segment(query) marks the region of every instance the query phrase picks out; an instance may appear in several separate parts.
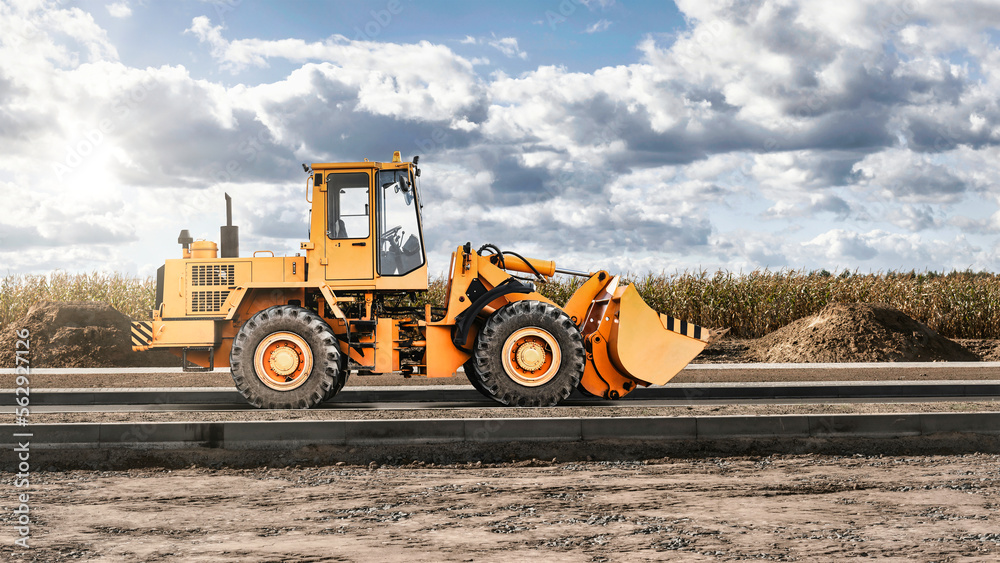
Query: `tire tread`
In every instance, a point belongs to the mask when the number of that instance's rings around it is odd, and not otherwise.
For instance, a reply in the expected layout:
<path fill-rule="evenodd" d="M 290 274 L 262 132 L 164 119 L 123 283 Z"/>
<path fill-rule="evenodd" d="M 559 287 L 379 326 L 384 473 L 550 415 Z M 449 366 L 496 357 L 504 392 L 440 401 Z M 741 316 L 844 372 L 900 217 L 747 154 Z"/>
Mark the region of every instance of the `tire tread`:
<path fill-rule="evenodd" d="M 497 310 L 485 322 L 476 339 L 474 354 L 471 360 L 473 370 L 466 369 L 467 376 L 478 379 L 473 384 L 481 393 L 503 405 L 540 407 L 553 406 L 568 397 L 578 385 L 584 371 L 586 356 L 582 336 L 577 327 L 563 310 L 548 303 L 531 300 L 524 300 L 511 303 Z M 537 387 L 526 387 L 518 384 L 505 374 L 499 357 L 505 339 L 516 329 L 538 325 L 550 332 L 560 345 L 562 357 L 560 369 L 551 381 Z"/>
<path fill-rule="evenodd" d="M 293 305 L 283 305 L 262 310 L 250 318 L 240 329 L 234 338 L 230 354 L 231 374 L 237 389 L 247 402 L 256 408 L 277 409 L 304 409 L 313 407 L 332 397 L 341 389 L 347 375 L 341 368 L 341 353 L 336 338 L 328 324 L 312 311 Z M 278 330 L 293 332 L 305 339 L 312 349 L 313 357 L 313 371 L 304 385 L 289 391 L 277 391 L 266 386 L 254 373 L 253 356 L 257 344 L 267 335 Z"/>

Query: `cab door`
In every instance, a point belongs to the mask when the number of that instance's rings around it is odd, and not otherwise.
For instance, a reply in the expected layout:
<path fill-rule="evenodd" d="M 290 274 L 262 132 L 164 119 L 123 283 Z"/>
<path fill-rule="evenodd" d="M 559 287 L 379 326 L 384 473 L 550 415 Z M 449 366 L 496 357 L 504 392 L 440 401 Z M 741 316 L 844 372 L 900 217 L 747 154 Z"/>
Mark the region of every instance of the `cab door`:
<path fill-rule="evenodd" d="M 372 177 L 370 171 L 339 171 L 326 175 L 327 195 L 327 235 L 325 240 L 326 248 L 326 280 L 372 280 L 374 269 L 374 246 L 371 227 L 372 205 Z"/>

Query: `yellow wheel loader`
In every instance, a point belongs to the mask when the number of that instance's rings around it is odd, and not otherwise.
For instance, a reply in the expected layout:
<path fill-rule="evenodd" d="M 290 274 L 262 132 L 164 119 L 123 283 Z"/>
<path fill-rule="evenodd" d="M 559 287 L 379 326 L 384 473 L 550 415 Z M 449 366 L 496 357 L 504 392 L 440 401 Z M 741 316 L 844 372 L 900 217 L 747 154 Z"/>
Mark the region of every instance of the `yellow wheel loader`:
<path fill-rule="evenodd" d="M 310 241 L 301 243 L 303 253 L 279 258 L 267 250 L 240 257 L 237 227 L 232 225 L 231 201 L 227 195 L 227 224 L 220 231 L 221 248 L 211 241 L 193 241 L 187 230 L 181 231 L 182 258 L 166 260 L 157 272 L 156 305 L 150 321 L 132 323 L 132 350 L 172 349 L 187 372 L 230 366 L 235 385 L 248 402 L 258 408 L 310 408 L 334 396 L 344 385 L 351 370 L 364 374 L 400 373 L 404 376 L 451 377 L 462 367 L 471 384 L 484 395 L 506 406 L 554 406 L 576 389 L 592 396 L 618 400 L 640 386 L 666 384 L 717 335 L 702 327 L 658 313 L 646 305 L 633 286 L 621 287 L 617 276 L 560 269 L 553 262 L 527 258 L 488 244 L 474 250 L 469 242 L 452 253 L 445 307 L 416 306 L 416 293 L 429 289 L 421 220 L 418 157 L 404 163 L 397 151 L 390 162 L 318 163 L 303 166 L 307 173 L 306 198 L 311 205 Z M 539 294 L 535 285 L 559 274 L 588 278 L 562 307 Z"/>

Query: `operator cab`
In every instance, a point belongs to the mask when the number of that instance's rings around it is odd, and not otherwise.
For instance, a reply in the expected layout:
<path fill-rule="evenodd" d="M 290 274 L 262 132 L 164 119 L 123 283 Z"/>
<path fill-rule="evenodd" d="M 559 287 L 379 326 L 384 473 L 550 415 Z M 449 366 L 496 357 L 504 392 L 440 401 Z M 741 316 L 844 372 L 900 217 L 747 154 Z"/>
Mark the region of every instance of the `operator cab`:
<path fill-rule="evenodd" d="M 324 271 L 326 280 L 331 287 L 393 289 L 409 291 L 427 289 L 426 258 L 422 238 L 419 196 L 415 184 L 417 173 L 416 162 L 404 163 L 396 152 L 391 163 L 368 162 L 313 165 L 314 202 L 312 218 L 310 263 Z"/>

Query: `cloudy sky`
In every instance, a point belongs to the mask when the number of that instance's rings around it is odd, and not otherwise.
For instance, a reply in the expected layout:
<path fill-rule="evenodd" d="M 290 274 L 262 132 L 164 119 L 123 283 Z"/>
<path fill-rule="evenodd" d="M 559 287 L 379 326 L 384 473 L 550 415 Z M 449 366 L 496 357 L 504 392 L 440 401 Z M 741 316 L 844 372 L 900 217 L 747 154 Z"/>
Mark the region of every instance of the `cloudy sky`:
<path fill-rule="evenodd" d="M 449 252 L 464 242 L 489 243 L 578 269 L 604 268 L 637 273 L 699 269 L 1000 269 L 1000 3 L 987 0 L 899 0 L 821 2 L 806 0 L 515 0 L 503 2 L 385 0 L 338 2 L 228 0 L 0 1 L 0 265 L 4 273 L 112 270 L 148 275 L 166 258 L 179 256 L 176 234 L 185 227 L 197 238 L 216 240 L 225 217 L 223 192 L 232 194 L 244 254 L 263 248 L 293 254 L 307 234 L 306 178 L 300 163 L 389 159 L 393 150 L 421 157 L 425 231 L 433 274 L 445 271 Z"/>

